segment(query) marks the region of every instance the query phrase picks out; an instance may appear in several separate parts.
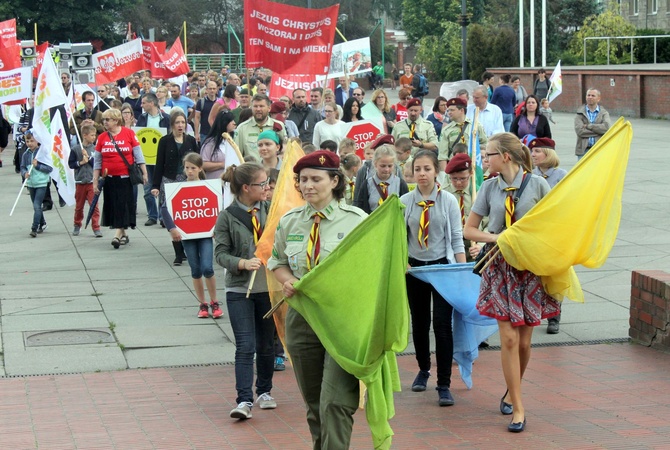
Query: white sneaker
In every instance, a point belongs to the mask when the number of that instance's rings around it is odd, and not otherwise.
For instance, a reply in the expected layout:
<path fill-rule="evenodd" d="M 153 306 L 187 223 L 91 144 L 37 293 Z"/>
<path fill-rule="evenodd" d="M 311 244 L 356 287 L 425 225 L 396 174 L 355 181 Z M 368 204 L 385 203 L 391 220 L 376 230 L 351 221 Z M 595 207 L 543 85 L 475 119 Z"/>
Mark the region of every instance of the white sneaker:
<path fill-rule="evenodd" d="M 230 418 L 243 419 L 248 419 L 252 418 L 251 410 L 254 405 L 250 402 L 240 402 L 237 407 L 230 411 Z"/>
<path fill-rule="evenodd" d="M 258 403 L 260 408 L 263 409 L 275 409 L 277 406 L 277 404 L 273 397 L 271 397 L 269 393 L 263 393 L 257 398 L 256 403 Z"/>

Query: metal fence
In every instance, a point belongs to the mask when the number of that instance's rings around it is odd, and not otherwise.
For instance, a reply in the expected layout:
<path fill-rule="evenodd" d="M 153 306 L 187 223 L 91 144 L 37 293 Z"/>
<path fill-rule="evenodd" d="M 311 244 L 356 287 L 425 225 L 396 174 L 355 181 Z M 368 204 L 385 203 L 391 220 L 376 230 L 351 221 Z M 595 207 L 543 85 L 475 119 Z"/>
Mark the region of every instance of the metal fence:
<path fill-rule="evenodd" d="M 189 66 L 192 71 L 214 70 L 219 72 L 221 68 L 227 65 L 234 72 L 242 72 L 245 68 L 245 57 L 244 53 L 232 53 L 228 54 L 190 54 L 186 55 Z"/>
<path fill-rule="evenodd" d="M 610 65 L 610 41 L 614 39 L 625 40 L 630 39 L 630 46 L 631 64 L 634 64 L 634 39 L 654 39 L 654 54 L 653 63 L 657 64 L 657 39 L 660 38 L 670 39 L 670 35 L 650 35 L 648 36 L 627 36 L 605 37 L 588 37 L 584 38 L 583 42 L 584 64 L 585 66 L 587 63 L 587 50 L 586 46 L 587 40 L 593 40 L 597 41 L 602 40 L 607 40 L 607 65 Z"/>

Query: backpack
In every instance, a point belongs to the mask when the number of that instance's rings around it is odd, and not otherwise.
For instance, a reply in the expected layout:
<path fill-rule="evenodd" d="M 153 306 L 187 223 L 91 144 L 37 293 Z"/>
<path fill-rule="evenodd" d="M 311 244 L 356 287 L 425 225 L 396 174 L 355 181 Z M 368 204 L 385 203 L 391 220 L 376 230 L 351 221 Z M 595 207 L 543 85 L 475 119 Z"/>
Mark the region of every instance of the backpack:
<path fill-rule="evenodd" d="M 429 87 L 427 79 L 422 73 L 416 73 L 419 78 L 419 85 L 417 91 L 417 95 L 423 97 L 428 95 L 429 93 Z"/>

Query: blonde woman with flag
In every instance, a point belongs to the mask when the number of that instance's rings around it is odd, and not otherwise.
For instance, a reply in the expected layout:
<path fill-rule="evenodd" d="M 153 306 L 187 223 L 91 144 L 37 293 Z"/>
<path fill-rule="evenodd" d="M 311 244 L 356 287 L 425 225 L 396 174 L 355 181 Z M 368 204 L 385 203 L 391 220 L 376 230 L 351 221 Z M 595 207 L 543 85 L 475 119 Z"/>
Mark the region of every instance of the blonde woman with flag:
<path fill-rule="evenodd" d="M 436 152 L 428 150 L 419 150 L 412 162 L 412 171 L 417 186 L 414 190 L 404 195 L 400 199 L 405 206 L 405 219 L 408 231 L 408 241 L 409 265 L 413 267 L 466 262 L 462 233 L 461 217 L 458 203 L 452 194 L 440 188 L 436 181 L 439 168 Z M 421 392 L 426 390 L 431 367 L 430 342 L 431 310 L 436 349 L 438 405 L 443 406 L 450 406 L 455 403 L 450 391 L 453 351 L 452 316 L 453 308 L 438 292 L 433 286 L 410 275 L 406 275 L 407 290 L 412 324 L 413 339 L 419 371 L 412 385 L 412 391 Z"/>
<path fill-rule="evenodd" d="M 238 166 L 228 166 L 222 178 L 228 184 L 235 200 L 219 214 L 214 234 L 216 243 L 215 256 L 217 263 L 226 269 L 225 285 L 228 311 L 235 338 L 235 370 L 237 397 L 237 406 L 230 413 L 230 418 L 243 419 L 252 419 L 254 364 L 254 355 L 256 358 L 256 402 L 261 409 L 274 409 L 277 405 L 271 394 L 274 369 L 274 340 L 275 326 L 273 320 L 264 320 L 263 316 L 271 309 L 265 270 L 260 259 L 254 256 L 257 244 L 264 230 L 269 209 L 267 197 L 270 186 L 268 177 L 263 166 L 257 163 L 245 163 Z M 248 296 L 249 283 L 255 270 L 256 275 Z"/>
<path fill-rule="evenodd" d="M 367 216 L 362 210 L 348 205 L 342 201 L 346 187 L 338 155 L 329 151 L 319 150 L 301 158 L 293 168 L 297 188 L 307 203 L 303 206 L 291 210 L 281 218 L 276 232 L 272 255 L 268 262 L 268 267 L 283 286 L 283 295 L 291 298 L 296 292 L 293 285 L 332 253 L 342 241 Z M 290 355 L 298 385 L 307 409 L 307 420 L 311 434 L 314 449 L 349 449 L 354 415 L 359 403 L 359 380 L 339 366 L 327 351 L 310 325 L 295 309 L 289 307 L 286 319 L 286 346 Z"/>
<path fill-rule="evenodd" d="M 493 255 L 493 261 L 481 272 L 482 278 L 477 308 L 482 315 L 494 318 L 498 321 L 501 344 L 501 361 L 507 389 L 500 402 L 500 410 L 503 415 L 513 415 L 507 429 L 511 432 L 523 432 L 526 424 L 526 413 L 521 397 L 521 381 L 530 359 L 532 334 L 534 327 L 540 324 L 542 319 L 556 316 L 560 312 L 559 303 L 544 291 L 540 277 L 528 271 L 520 271 L 509 265 L 499 253 Z M 513 133 L 499 133 L 490 137 L 483 157 L 489 164 L 489 170 L 500 174 L 485 181 L 482 185 L 465 224 L 464 235 L 466 239 L 493 244 L 505 230 L 522 217 L 549 192 L 550 188 L 544 178 L 532 174 L 531 153 Z M 479 226 L 483 218 L 488 216 L 491 233 L 480 231 Z"/>

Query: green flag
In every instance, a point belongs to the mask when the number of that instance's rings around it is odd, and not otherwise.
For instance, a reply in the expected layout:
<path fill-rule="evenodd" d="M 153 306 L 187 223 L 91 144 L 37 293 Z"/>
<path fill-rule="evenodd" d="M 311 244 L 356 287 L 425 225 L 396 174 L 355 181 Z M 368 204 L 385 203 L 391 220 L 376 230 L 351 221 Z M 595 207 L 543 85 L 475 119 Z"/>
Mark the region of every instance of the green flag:
<path fill-rule="evenodd" d="M 375 448 L 390 449 L 393 432 L 388 422 L 394 415 L 393 392 L 400 392 L 400 381 L 395 353 L 403 351 L 408 344 L 409 324 L 409 312 L 405 281 L 407 262 L 407 237 L 402 204 L 396 195 L 388 199 L 370 216 L 354 229 L 326 259 L 295 284 L 297 293 L 288 300 L 290 306 L 299 312 L 310 325 L 330 355 L 343 369 L 356 377 L 366 385 L 368 394 L 366 415 Z"/>

